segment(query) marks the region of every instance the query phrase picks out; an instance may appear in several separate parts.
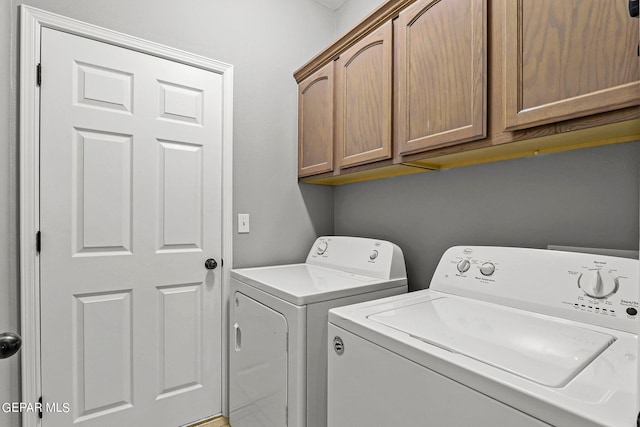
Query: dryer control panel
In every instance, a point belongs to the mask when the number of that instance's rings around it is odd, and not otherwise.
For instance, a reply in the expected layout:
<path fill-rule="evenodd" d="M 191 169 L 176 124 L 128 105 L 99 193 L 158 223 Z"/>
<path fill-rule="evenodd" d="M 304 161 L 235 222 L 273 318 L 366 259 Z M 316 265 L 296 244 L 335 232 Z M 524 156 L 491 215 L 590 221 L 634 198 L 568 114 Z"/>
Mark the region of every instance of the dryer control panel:
<path fill-rule="evenodd" d="M 306 264 L 312 264 L 382 279 L 393 279 L 406 278 L 406 272 L 403 254 L 400 248 L 391 242 L 382 240 L 347 236 L 324 236 L 316 239 L 310 250 L 306 260 Z"/>
<path fill-rule="evenodd" d="M 430 285 L 430 289 L 528 310 L 615 329 L 636 333 L 640 317 L 639 296 L 639 260 L 572 252 L 519 248 L 471 246 L 458 246 L 448 249 L 441 259 Z"/>

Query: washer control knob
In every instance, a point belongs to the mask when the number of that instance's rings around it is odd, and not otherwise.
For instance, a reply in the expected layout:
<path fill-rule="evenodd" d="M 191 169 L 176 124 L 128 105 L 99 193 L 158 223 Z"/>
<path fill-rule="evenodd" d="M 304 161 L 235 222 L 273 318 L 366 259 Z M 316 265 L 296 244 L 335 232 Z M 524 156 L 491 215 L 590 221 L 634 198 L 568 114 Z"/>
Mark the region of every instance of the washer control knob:
<path fill-rule="evenodd" d="M 482 275 L 486 276 L 490 276 L 494 273 L 495 269 L 495 265 L 493 263 L 489 262 L 484 262 L 480 267 L 480 271 Z"/>
<path fill-rule="evenodd" d="M 377 250 L 372 250 L 369 257 L 372 261 L 376 259 L 377 258 L 379 254 Z"/>
<path fill-rule="evenodd" d="M 457 267 L 458 271 L 461 273 L 468 271 L 471 265 L 469 260 L 467 259 L 462 259 L 462 260 L 458 262 Z"/>
<path fill-rule="evenodd" d="M 325 241 L 323 240 L 319 242 L 316 247 L 316 253 L 319 255 L 321 255 L 325 253 L 328 247 L 328 243 Z"/>
<path fill-rule="evenodd" d="M 589 297 L 600 299 L 605 298 L 614 293 L 618 290 L 618 279 L 613 277 L 611 274 L 597 270 L 591 270 L 580 275 L 578 279 L 578 285 Z"/>

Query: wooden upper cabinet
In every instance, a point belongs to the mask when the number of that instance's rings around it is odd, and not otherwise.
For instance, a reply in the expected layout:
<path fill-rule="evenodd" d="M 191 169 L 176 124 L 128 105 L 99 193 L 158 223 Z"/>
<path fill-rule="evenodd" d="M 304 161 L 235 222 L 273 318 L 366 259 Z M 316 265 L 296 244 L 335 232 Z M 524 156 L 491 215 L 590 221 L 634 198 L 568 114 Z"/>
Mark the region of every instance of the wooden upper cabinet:
<path fill-rule="evenodd" d="M 391 158 L 392 120 L 392 22 L 388 21 L 340 55 L 336 67 L 336 145 L 339 163 L 341 167 L 353 166 L 375 161 Z"/>
<path fill-rule="evenodd" d="M 630 18 L 627 1 L 596 0 L 507 0 L 505 6 L 504 29 L 505 38 L 503 55 L 505 80 L 504 117 L 506 130 L 526 128 L 640 104 L 640 95 L 638 50 L 638 19 Z"/>
<path fill-rule="evenodd" d="M 487 54 L 486 41 L 487 11 L 486 0 L 419 0 L 400 14 L 397 20 L 397 37 L 395 41 L 396 63 L 396 149 L 401 154 L 409 154 L 456 144 L 486 137 L 486 108 Z"/>
<path fill-rule="evenodd" d="M 334 116 L 334 80 L 333 75 L 334 65 L 332 61 L 300 83 L 298 101 L 298 136 L 299 162 L 298 175 L 301 177 L 333 171 Z"/>

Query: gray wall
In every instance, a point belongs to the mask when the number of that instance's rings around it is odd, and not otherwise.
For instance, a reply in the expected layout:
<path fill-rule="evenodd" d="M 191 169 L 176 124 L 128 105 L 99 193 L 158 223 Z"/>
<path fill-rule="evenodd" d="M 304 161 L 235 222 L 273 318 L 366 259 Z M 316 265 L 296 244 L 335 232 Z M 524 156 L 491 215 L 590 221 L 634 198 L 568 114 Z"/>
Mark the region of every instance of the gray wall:
<path fill-rule="evenodd" d="M 17 192 L 16 181 L 17 161 L 15 138 L 16 131 L 15 122 L 16 113 L 15 102 L 11 95 L 15 93 L 16 80 L 11 78 L 11 70 L 18 58 L 9 54 L 15 41 L 15 32 L 10 32 L 9 28 L 16 20 L 10 2 L 2 1 L 0 5 L 0 71 L 0 333 L 7 331 L 19 332 L 18 310 L 17 261 L 17 240 L 16 202 Z M 0 405 L 5 402 L 19 401 L 19 357 L 14 357 L 0 361 Z M 18 417 L 5 414 L 0 410 L 0 425 L 16 425 Z"/>
<path fill-rule="evenodd" d="M 316 235 L 333 233 L 333 189 L 326 187 L 297 185 L 297 88 L 292 72 L 330 43 L 334 37 L 334 12 L 310 0 L 245 1 L 171 0 L 2 0 L 0 4 L 0 135 L 0 330 L 18 330 L 17 243 L 17 146 L 16 134 L 18 5 L 22 3 L 226 62 L 234 65 L 234 213 L 251 213 L 251 234 L 234 236 L 234 265 L 241 266 L 301 261 Z M 19 400 L 18 358 L 0 360 L 0 402 Z M 0 425 L 17 425 L 12 421 L 0 411 Z"/>
<path fill-rule="evenodd" d="M 381 5 L 385 1 L 377 0 L 346 0 L 340 8 L 336 12 L 335 20 L 336 38 L 340 36 L 354 26 L 367 15 Z"/>
<path fill-rule="evenodd" d="M 622 144 L 553 154 L 340 186 L 335 191 L 335 233 L 341 235 L 359 235 L 392 240 L 404 250 L 411 290 L 427 287 L 440 257 L 447 248 L 456 245 L 497 245 L 545 248 L 548 244 L 637 250 L 639 238 L 639 207 L 640 141 Z"/>

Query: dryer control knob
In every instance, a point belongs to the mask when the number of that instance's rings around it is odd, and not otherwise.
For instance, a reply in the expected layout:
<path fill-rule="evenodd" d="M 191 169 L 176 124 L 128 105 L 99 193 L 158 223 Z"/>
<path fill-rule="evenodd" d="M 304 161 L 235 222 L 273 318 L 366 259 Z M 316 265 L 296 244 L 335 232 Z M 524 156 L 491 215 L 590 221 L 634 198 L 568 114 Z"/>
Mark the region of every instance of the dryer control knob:
<path fill-rule="evenodd" d="M 480 271 L 482 275 L 486 276 L 490 276 L 494 273 L 495 269 L 495 265 L 493 263 L 489 262 L 484 262 L 480 267 Z"/>
<path fill-rule="evenodd" d="M 316 247 L 316 253 L 319 255 L 321 255 L 325 253 L 328 247 L 328 243 L 325 241 L 323 240 L 319 242 Z"/>
<path fill-rule="evenodd" d="M 469 260 L 467 259 L 462 259 L 462 260 L 458 262 L 457 267 L 458 271 L 461 273 L 468 271 L 471 265 Z"/>
<path fill-rule="evenodd" d="M 580 275 L 578 279 L 578 285 L 589 297 L 600 299 L 605 298 L 614 293 L 618 290 L 618 279 L 614 277 L 610 274 L 599 270 L 591 270 Z"/>

